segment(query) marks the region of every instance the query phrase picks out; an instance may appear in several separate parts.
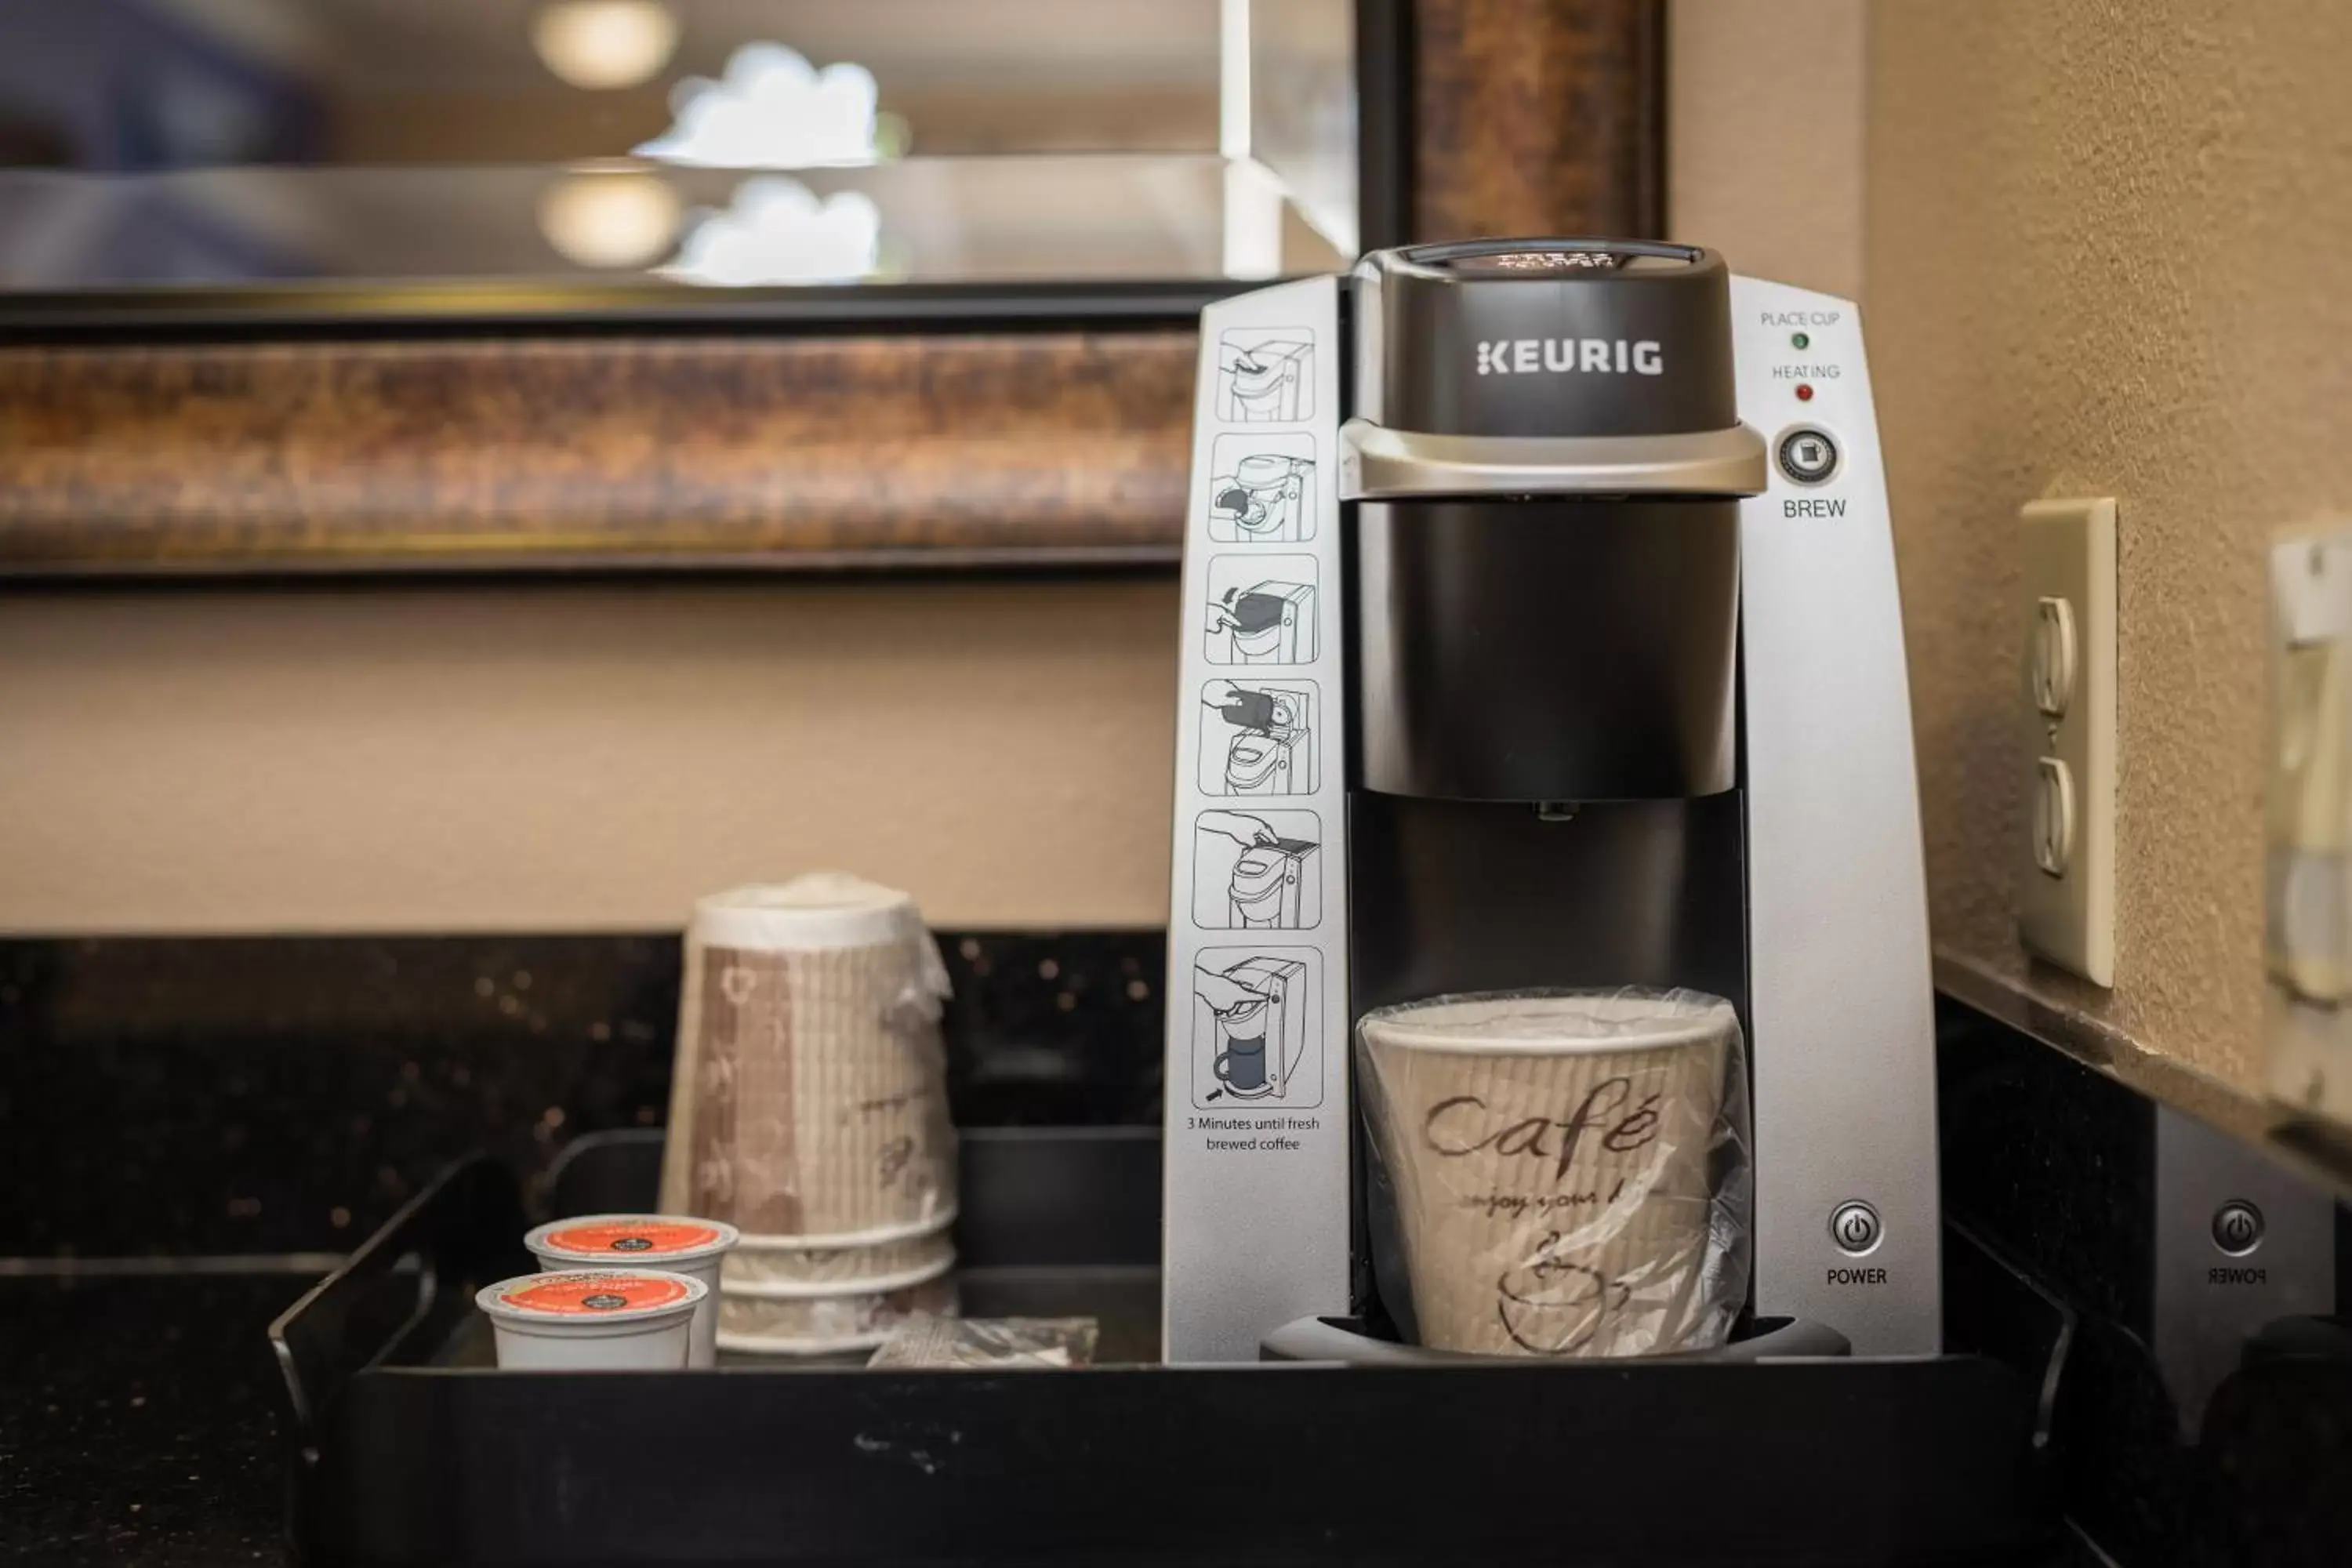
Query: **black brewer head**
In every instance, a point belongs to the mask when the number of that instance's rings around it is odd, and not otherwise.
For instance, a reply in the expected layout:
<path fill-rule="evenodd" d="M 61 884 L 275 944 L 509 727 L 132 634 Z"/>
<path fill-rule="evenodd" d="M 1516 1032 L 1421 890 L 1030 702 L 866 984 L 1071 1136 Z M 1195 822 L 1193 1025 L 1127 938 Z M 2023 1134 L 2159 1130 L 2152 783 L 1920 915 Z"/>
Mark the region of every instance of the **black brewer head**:
<path fill-rule="evenodd" d="M 1380 423 L 1392 429 L 1444 434 L 1512 436 L 1604 436 L 1715 430 L 1737 425 L 1727 267 L 1718 254 L 1698 247 L 1630 240 L 1553 238 L 1425 245 L 1372 253 L 1360 267 L 1381 348 L 1364 373 L 1380 374 Z"/>

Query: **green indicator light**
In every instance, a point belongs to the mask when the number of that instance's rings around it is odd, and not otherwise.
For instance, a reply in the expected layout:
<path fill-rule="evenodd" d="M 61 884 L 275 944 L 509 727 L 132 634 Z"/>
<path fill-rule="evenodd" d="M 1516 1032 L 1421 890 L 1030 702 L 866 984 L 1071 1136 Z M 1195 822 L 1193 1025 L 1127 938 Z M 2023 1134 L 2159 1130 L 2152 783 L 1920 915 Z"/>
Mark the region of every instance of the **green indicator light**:
<path fill-rule="evenodd" d="M 1794 348 L 1801 351 L 1810 347 L 1810 338 L 1807 333 L 1800 331 L 1792 334 L 1790 342 Z"/>

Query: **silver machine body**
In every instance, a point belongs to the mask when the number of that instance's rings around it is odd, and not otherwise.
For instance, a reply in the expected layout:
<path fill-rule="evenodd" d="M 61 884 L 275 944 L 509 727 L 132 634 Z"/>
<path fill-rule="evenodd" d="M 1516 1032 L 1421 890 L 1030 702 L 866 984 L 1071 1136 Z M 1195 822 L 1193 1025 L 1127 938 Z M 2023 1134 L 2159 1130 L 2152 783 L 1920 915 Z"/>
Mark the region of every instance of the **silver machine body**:
<path fill-rule="evenodd" d="M 1909 700 L 1885 483 L 1859 315 L 1852 301 L 1739 276 L 1693 248 L 1576 239 L 1420 248 L 1370 257 L 1352 275 L 1291 282 L 1224 300 L 1204 310 L 1185 551 L 1168 1005 L 1164 1353 L 1171 1363 L 1254 1362 L 1265 1337 L 1295 1320 L 1399 1305 L 1366 1239 L 1350 1087 L 1351 1025 L 1369 1007 L 1451 991 L 1524 985 L 1688 984 L 1732 998 L 1747 1030 L 1753 1087 L 1754 1315 L 1825 1325 L 1863 1355 L 1932 1355 L 1942 1350 L 1931 986 Z M 1236 655 L 1231 609 L 1251 595 L 1255 639 Z M 1611 271 L 1615 292 L 1579 292 L 1584 266 Z"/>

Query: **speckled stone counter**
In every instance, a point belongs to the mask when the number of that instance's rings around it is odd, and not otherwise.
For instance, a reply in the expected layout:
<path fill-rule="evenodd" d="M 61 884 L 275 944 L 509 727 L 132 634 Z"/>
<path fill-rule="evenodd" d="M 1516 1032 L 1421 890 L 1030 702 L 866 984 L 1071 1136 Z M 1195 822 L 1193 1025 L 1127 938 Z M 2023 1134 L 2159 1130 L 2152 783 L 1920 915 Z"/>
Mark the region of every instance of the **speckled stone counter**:
<path fill-rule="evenodd" d="M 279 1426 L 283 1399 L 264 1331 L 309 1285 L 307 1278 L 278 1273 L 63 1278 L 0 1277 L 0 1555 L 41 1563 L 251 1564 L 282 1563 L 287 1443 Z"/>

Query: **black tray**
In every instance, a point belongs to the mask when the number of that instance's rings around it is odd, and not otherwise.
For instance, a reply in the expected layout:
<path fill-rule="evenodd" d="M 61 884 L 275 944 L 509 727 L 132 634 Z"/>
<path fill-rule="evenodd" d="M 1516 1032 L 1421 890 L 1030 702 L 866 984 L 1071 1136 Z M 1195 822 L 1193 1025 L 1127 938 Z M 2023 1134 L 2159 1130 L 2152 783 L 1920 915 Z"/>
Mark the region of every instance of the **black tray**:
<path fill-rule="evenodd" d="M 2018 1563 L 2045 1540 L 2050 1519 L 2036 1463 L 2037 1381 L 1988 1357 L 1366 1368 L 1311 1364 L 1000 1373 L 734 1364 L 701 1373 L 499 1373 L 470 1299 L 478 1285 L 525 1268 L 523 1198 L 510 1172 L 478 1159 L 452 1169 L 272 1328 L 301 1434 L 290 1528 L 305 1563 L 362 1564 L 684 1563 L 851 1564 L 1637 1563 L 1642 1565 Z M 1106 1359 L 1146 1361 L 1156 1349 L 1159 1144 L 1151 1131 L 1003 1130 L 966 1133 L 959 1239 L 965 1311 L 977 1315 L 1090 1313 L 1103 1319 Z M 554 1214 L 643 1207 L 654 1200 L 659 1135 L 618 1133 L 578 1143 L 538 1206 Z"/>

